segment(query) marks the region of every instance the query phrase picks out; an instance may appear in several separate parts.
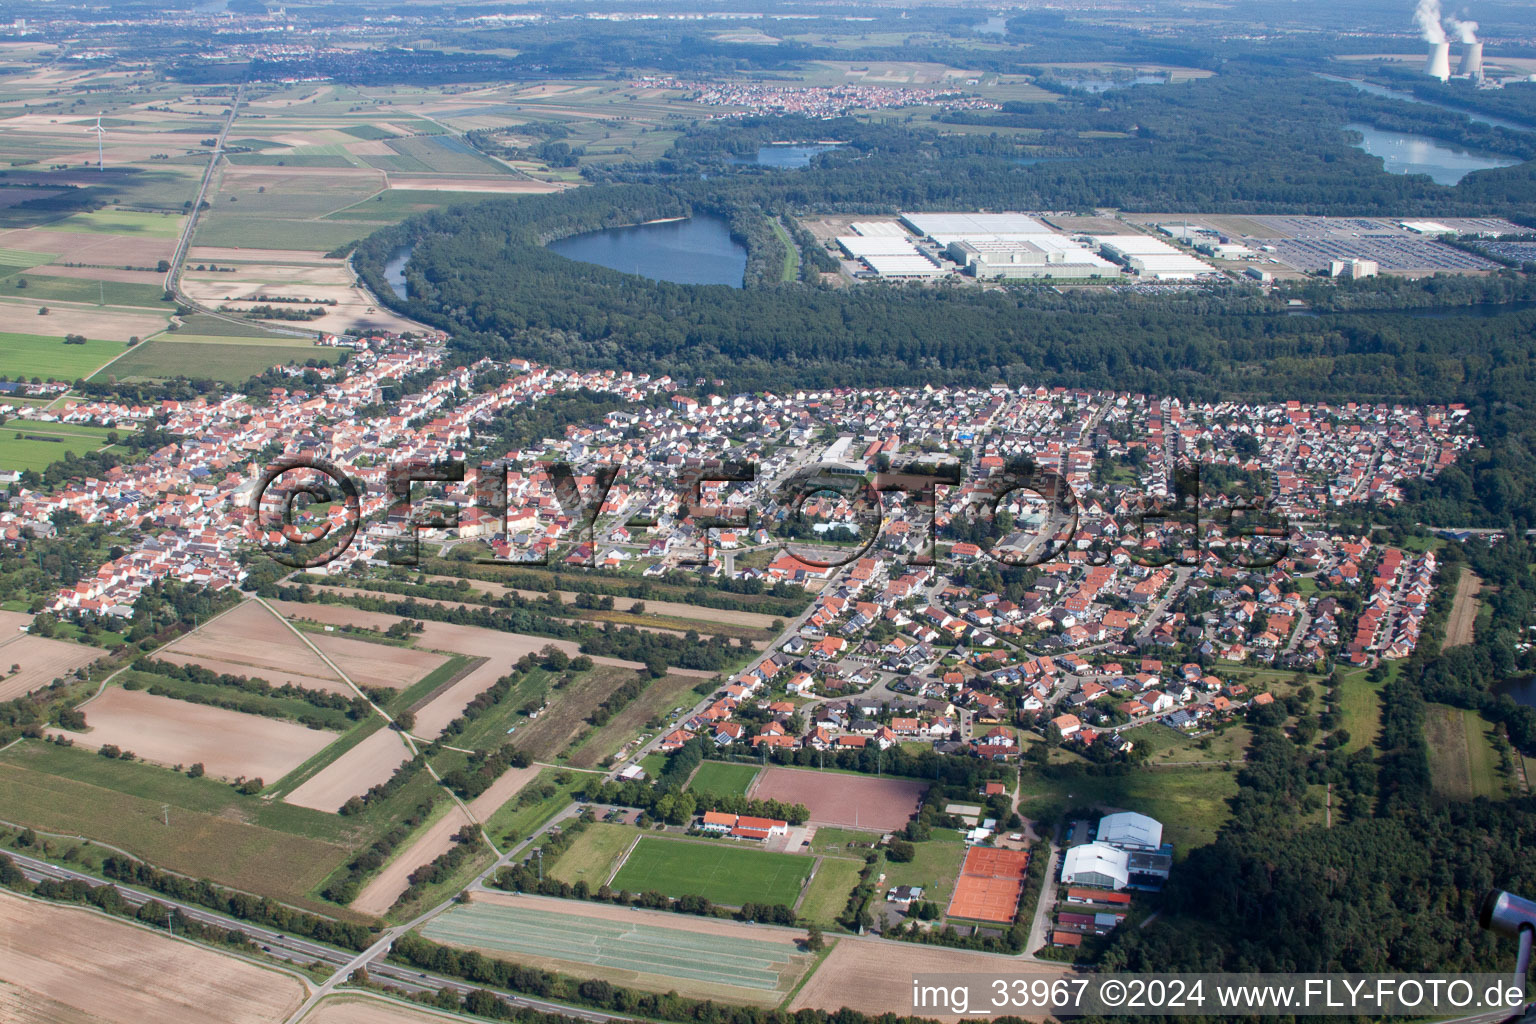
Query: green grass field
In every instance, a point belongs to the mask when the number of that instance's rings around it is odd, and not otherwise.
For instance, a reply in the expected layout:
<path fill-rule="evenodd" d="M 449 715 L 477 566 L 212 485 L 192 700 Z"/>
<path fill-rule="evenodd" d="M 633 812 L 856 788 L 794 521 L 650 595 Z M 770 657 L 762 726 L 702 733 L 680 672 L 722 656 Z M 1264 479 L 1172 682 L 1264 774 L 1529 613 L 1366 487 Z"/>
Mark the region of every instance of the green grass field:
<path fill-rule="evenodd" d="M 1351 752 L 1373 746 L 1380 729 L 1380 684 L 1373 683 L 1366 678 L 1364 669 L 1343 673 L 1339 691 L 1339 700 L 1341 727 L 1349 733 L 1350 738 L 1344 749 Z"/>
<path fill-rule="evenodd" d="M 688 789 L 703 801 L 706 796 L 723 797 L 744 795 L 759 772 L 759 766 L 707 761 L 700 765 L 689 784 Z"/>
<path fill-rule="evenodd" d="M 233 339 L 214 341 L 185 341 L 179 338 L 162 338 L 140 344 L 110 367 L 110 375 L 119 379 L 165 379 L 178 376 L 212 379 L 236 385 L 277 365 L 291 363 L 302 364 L 313 358 L 326 364 L 339 360 L 341 349 L 285 344 L 280 339 L 268 344 Z"/>
<path fill-rule="evenodd" d="M 119 846 L 161 867 L 305 906 L 320 906 L 308 894 L 347 858 L 351 830 L 362 831 L 333 815 L 237 795 L 229 785 L 210 779 L 192 779 L 156 766 L 105 759 L 85 750 L 27 741 L 0 756 L 0 817 L 39 829 L 86 837 Z M 165 825 L 163 806 L 169 805 L 170 826 Z"/>
<path fill-rule="evenodd" d="M 947 906 L 964 861 L 966 848 L 963 842 L 930 840 L 913 844 L 915 855 L 912 861 L 904 863 L 893 862 L 886 858 L 880 869 L 886 874 L 885 890 L 900 885 L 921 886 L 924 890 L 924 899 L 935 903 L 942 908 Z"/>
<path fill-rule="evenodd" d="M 113 306 L 136 306 L 167 309 L 175 304 L 164 301 L 164 288 L 153 284 L 104 281 L 83 278 L 55 277 L 36 274 L 17 273 L 0 280 L 0 295 L 22 299 L 80 302 Z M 25 286 L 19 286 L 20 281 L 25 281 Z"/>
<path fill-rule="evenodd" d="M 1507 795 L 1508 785 L 1498 770 L 1499 758 L 1489 738 L 1490 725 L 1477 712 L 1430 703 L 1426 708 L 1424 731 L 1428 750 L 1433 786 L 1436 793 L 1451 800 L 1466 801 L 1478 797 L 1501 799 Z"/>
<path fill-rule="evenodd" d="M 728 840 L 710 841 L 686 841 L 647 836 L 641 838 L 610 884 L 615 888 L 639 892 L 654 890 L 675 897 L 697 894 L 722 905 L 739 906 L 747 902 L 793 905 L 812 866 L 812 859 L 796 854 L 772 853 L 751 849 Z"/>
<path fill-rule="evenodd" d="M 836 857 L 823 857 L 820 862 L 799 908 L 800 916 L 825 928 L 831 928 L 845 908 L 852 889 L 857 885 L 859 876 L 864 866 L 862 861 Z"/>
<path fill-rule="evenodd" d="M 123 352 L 123 343 L 100 340 L 89 340 L 83 345 L 66 345 L 62 338 L 31 334 L 0 332 L 0 375 L 13 379 L 20 377 L 70 381 L 89 376 L 105 363 Z M 46 318 L 36 318 L 42 323 Z"/>
<path fill-rule="evenodd" d="M 560 811 L 571 803 L 574 793 L 586 785 L 591 777 L 583 773 L 546 769 L 520 792 L 517 797 L 507 802 L 495 812 L 485 824 L 487 834 L 511 842 L 513 837 L 520 839 L 532 835 Z M 539 795 L 547 789 L 547 795 Z"/>
<path fill-rule="evenodd" d="M 82 454 L 106 446 L 108 430 L 94 427 L 40 423 L 17 420 L 0 429 L 0 469 L 39 470 L 65 457 L 66 453 Z M 132 430 L 122 430 L 124 435 Z"/>
<path fill-rule="evenodd" d="M 56 257 L 52 254 L 7 248 L 0 248 L 0 267 L 28 268 L 50 262 Z"/>
<path fill-rule="evenodd" d="M 181 231 L 182 221 L 180 216 L 158 213 L 145 213 L 105 209 L 74 214 L 50 226 L 55 230 L 132 235 L 160 238 L 176 238 Z"/>
<path fill-rule="evenodd" d="M 616 863 L 638 834 L 635 828 L 604 823 L 593 823 L 588 826 L 556 861 L 545 867 L 548 874 L 556 879 L 573 885 L 579 881 L 585 881 L 594 892 L 612 875 Z"/>
<path fill-rule="evenodd" d="M 324 253 L 376 231 L 374 222 L 344 222 L 302 219 L 269 219 L 245 216 L 210 216 L 200 220 L 195 244 L 213 246 L 235 246 L 251 249 L 295 249 Z"/>
<path fill-rule="evenodd" d="M 1175 857 L 1182 857 L 1189 849 L 1210 843 L 1231 813 L 1226 801 L 1238 791 L 1234 772 L 1216 768 L 1163 768 L 1136 772 L 1123 776 L 1092 776 L 1084 774 L 1066 774 L 1057 778 L 1028 776 L 1023 780 L 1021 814 L 1030 818 L 1033 811 L 1047 805 L 1059 811 L 1074 807 L 1092 805 L 1108 808 L 1135 810 L 1149 815 L 1164 823 L 1164 840 L 1175 845 Z"/>
<path fill-rule="evenodd" d="M 416 213 L 445 206 L 480 202 L 496 198 L 493 194 L 478 192 L 389 189 L 373 197 L 341 210 L 328 214 L 326 220 L 396 221 Z"/>
<path fill-rule="evenodd" d="M 784 990 L 793 977 L 797 948 L 789 941 L 759 940 L 689 931 L 681 918 L 677 927 L 660 927 L 637 917 L 637 921 L 613 921 L 550 909 L 475 903 L 455 907 L 422 926 L 421 935 L 438 942 L 503 954 L 521 963 L 528 958 L 551 959 L 703 984 L 770 991 Z"/>

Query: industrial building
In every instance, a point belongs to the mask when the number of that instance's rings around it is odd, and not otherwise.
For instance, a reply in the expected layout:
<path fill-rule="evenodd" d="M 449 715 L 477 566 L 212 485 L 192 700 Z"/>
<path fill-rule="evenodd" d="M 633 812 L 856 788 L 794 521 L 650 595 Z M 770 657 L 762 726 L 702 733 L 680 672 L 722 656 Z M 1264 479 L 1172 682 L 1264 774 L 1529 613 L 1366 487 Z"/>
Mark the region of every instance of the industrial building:
<path fill-rule="evenodd" d="M 1064 236 L 1052 234 L 1031 235 L 982 235 L 965 237 L 948 242 L 946 254 L 980 280 L 1008 280 L 1050 278 L 1090 278 L 1119 276 L 1119 269 L 1116 265 L 1098 256 L 1082 245 Z"/>
<path fill-rule="evenodd" d="M 932 257 L 920 251 L 912 241 L 903 234 L 872 233 L 837 237 L 837 243 L 845 254 L 864 263 L 869 269 L 883 278 L 902 279 L 922 279 L 938 277 L 947 272 Z"/>
<path fill-rule="evenodd" d="M 1050 235 L 1052 230 L 1039 221 L 1022 213 L 902 213 L 901 222 L 915 234 L 944 245 L 951 241 L 971 236 L 1000 235 Z"/>
<path fill-rule="evenodd" d="M 1104 255 L 1125 265 L 1143 277 L 1162 281 L 1177 280 L 1193 280 L 1205 275 L 1216 273 L 1211 266 L 1153 237 L 1137 234 L 1130 235 L 1096 236 L 1094 240 Z"/>

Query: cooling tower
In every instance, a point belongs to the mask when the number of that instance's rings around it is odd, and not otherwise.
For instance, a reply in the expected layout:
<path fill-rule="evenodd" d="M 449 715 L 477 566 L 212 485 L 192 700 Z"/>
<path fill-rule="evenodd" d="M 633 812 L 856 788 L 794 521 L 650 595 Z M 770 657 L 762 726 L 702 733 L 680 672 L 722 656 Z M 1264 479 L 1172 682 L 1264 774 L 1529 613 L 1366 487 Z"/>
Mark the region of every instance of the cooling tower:
<path fill-rule="evenodd" d="M 1448 80 L 1450 76 L 1449 51 L 1449 42 L 1444 42 L 1430 44 L 1428 59 L 1425 68 L 1425 74 L 1443 82 Z"/>
<path fill-rule="evenodd" d="M 1459 69 L 1460 75 L 1469 77 L 1477 81 L 1481 81 L 1483 77 L 1483 44 L 1479 42 L 1465 43 Z"/>

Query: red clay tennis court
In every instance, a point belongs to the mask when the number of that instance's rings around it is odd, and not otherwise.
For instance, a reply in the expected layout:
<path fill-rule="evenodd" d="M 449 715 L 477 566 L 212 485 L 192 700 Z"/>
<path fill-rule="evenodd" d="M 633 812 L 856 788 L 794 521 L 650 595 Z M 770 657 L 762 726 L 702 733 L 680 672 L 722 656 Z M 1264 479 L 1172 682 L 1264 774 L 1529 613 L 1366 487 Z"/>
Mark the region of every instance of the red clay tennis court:
<path fill-rule="evenodd" d="M 1028 852 L 980 847 L 972 847 L 968 852 L 947 911 L 949 917 L 1000 923 L 1013 923 L 1029 860 Z"/>

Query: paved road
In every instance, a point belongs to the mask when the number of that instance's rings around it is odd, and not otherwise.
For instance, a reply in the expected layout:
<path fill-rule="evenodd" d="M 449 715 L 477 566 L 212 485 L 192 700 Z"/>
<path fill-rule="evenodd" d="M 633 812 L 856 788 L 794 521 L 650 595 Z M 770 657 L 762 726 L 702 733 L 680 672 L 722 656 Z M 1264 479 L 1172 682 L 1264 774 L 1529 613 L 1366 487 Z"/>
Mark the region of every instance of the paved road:
<path fill-rule="evenodd" d="M 165 276 L 164 288 L 181 303 L 205 315 L 231 323 L 251 327 L 252 321 L 221 313 L 191 299 L 181 290 L 180 281 L 183 264 L 195 234 L 205 200 L 211 187 L 216 169 L 223 154 L 228 133 L 231 129 L 244 98 L 246 86 L 242 83 L 238 88 L 227 116 L 218 134 L 191 210 L 170 261 L 170 267 Z M 261 328 L 271 333 L 290 336 L 314 338 L 315 332 L 261 324 Z"/>
<path fill-rule="evenodd" d="M 260 947 L 263 953 L 296 965 L 308 966 L 318 963 L 335 968 L 331 977 L 316 989 L 289 1021 L 297 1022 L 323 997 L 348 980 L 356 969 L 363 966 L 370 976 L 413 993 L 435 992 L 448 988 L 462 995 L 480 987 L 457 979 L 418 971 L 384 960 L 395 939 L 453 904 L 451 899 L 409 922 L 386 931 L 375 944 L 361 954 L 293 936 L 224 915 L 156 893 L 117 883 L 104 882 L 94 876 L 14 852 L 7 853 L 28 880 L 75 880 L 94 886 L 114 884 L 128 906 L 139 907 L 152 900 L 180 912 L 183 916 L 198 923 L 242 932 Z M 596 1022 L 628 1020 L 623 1016 L 525 997 L 502 995 L 502 999 L 511 1005 Z M 480 881 L 514 855 L 509 853 L 473 882 L 472 887 L 479 888 Z"/>

